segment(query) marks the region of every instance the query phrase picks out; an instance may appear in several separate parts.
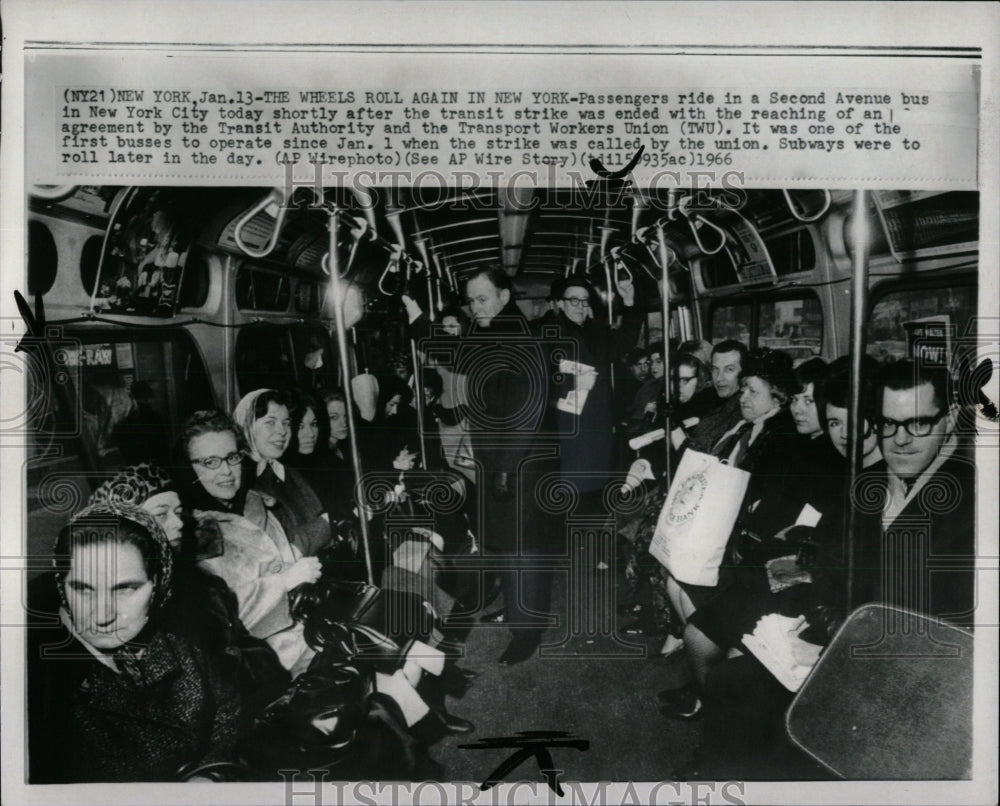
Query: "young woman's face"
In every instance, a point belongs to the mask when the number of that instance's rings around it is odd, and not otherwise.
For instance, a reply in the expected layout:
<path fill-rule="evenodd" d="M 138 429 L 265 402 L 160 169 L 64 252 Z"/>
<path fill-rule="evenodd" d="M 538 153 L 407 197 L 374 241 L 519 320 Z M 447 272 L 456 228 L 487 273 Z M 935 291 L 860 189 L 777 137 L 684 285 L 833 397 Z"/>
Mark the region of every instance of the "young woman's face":
<path fill-rule="evenodd" d="M 677 371 L 677 388 L 678 398 L 681 403 L 686 403 L 693 397 L 697 387 L 698 376 L 695 368 L 685 364 L 679 364 Z"/>
<path fill-rule="evenodd" d="M 401 395 L 397 394 L 391 397 L 386 403 L 384 412 L 386 417 L 391 417 L 397 414 L 401 400 Z"/>
<path fill-rule="evenodd" d="M 318 425 L 316 416 L 311 408 L 307 408 L 299 425 L 297 434 L 298 448 L 299 453 L 305 455 L 309 455 L 313 453 L 315 449 L 318 436 Z"/>
<path fill-rule="evenodd" d="M 335 447 L 337 443 L 348 438 L 348 427 L 345 402 L 337 400 L 332 400 L 327 405 L 327 412 L 331 427 L 330 440 L 330 447 Z"/>
<path fill-rule="evenodd" d="M 793 418 L 798 433 L 809 436 L 820 434 L 822 430 L 814 398 L 814 385 L 810 383 L 805 385 L 802 391 L 791 398 L 790 405 L 790 412 Z"/>
<path fill-rule="evenodd" d="M 650 376 L 658 380 L 663 378 L 665 369 L 664 366 L 663 356 L 659 353 L 650 353 Z"/>
<path fill-rule="evenodd" d="M 255 445 L 259 454 L 265 459 L 279 459 L 287 447 L 290 437 L 290 416 L 286 406 L 271 401 L 265 414 L 253 422 L 252 431 Z"/>
<path fill-rule="evenodd" d="M 188 455 L 200 483 L 211 496 L 222 501 L 229 501 L 235 497 L 240 487 L 242 472 L 235 436 L 229 431 L 201 434 L 193 438 L 188 444 Z"/>
<path fill-rule="evenodd" d="M 93 647 L 104 652 L 112 651 L 135 638 L 148 621 L 153 585 L 146 572 L 140 552 L 134 545 L 106 541 L 84 546 L 77 546 L 72 552 L 69 572 L 64 581 L 66 599 L 73 625 L 82 638 Z"/>
<path fill-rule="evenodd" d="M 181 501 L 175 491 L 167 491 L 151 496 L 142 505 L 142 509 L 152 515 L 164 530 L 168 541 L 174 550 L 178 550 L 182 540 L 183 525 Z"/>

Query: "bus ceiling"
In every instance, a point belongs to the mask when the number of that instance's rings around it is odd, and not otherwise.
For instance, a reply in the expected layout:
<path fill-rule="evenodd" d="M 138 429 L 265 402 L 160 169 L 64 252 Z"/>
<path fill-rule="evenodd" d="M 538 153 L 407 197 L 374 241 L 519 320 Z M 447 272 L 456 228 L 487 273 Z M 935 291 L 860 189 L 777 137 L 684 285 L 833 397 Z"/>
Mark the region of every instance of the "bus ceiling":
<path fill-rule="evenodd" d="M 810 251 L 826 252 L 848 267 L 852 250 L 850 190 L 642 189 L 624 180 L 601 180 L 572 188 L 495 187 L 465 191 L 454 188 L 328 188 L 318 197 L 312 186 L 296 186 L 291 194 L 279 188 L 146 188 L 38 187 L 32 194 L 31 211 L 83 220 L 118 236 L 117 250 L 137 250 L 141 241 L 171 233 L 173 251 L 182 254 L 187 241 L 249 263 L 322 281 L 330 275 L 328 216 L 338 216 L 337 265 L 342 276 L 371 291 L 398 293 L 405 287 L 429 285 L 436 304 L 456 296 L 463 277 L 482 268 L 498 266 L 514 278 L 520 292 L 535 296 L 556 278 L 583 277 L 602 292 L 610 291 L 616 279 L 633 279 L 652 308 L 662 279 L 660 236 L 665 242 L 672 296 L 679 302 L 729 289 L 750 290 L 780 285 L 784 276 L 823 267 Z M 899 264 L 976 250 L 979 200 L 974 192 L 912 192 L 872 192 L 869 206 L 872 261 L 887 257 Z"/>

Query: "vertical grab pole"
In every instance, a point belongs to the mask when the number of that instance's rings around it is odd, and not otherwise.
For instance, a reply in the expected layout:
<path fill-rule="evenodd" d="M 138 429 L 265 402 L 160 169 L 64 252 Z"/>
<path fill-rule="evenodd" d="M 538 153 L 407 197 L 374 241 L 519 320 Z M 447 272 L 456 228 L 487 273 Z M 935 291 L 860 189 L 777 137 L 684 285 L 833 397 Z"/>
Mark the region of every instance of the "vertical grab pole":
<path fill-rule="evenodd" d="M 665 393 L 665 399 L 669 402 L 672 396 L 670 388 L 671 376 L 671 371 L 669 349 L 669 318 L 670 312 L 669 259 L 670 251 L 665 238 L 663 222 L 659 220 L 656 224 L 661 271 L 661 291 L 663 326 L 663 354 Z M 669 483 L 671 479 L 670 456 L 671 442 L 669 432 L 670 423 L 665 423 L 665 439 L 666 477 Z"/>
<path fill-rule="evenodd" d="M 862 362 L 865 355 L 865 314 L 867 306 L 868 255 L 869 247 L 868 190 L 855 190 L 853 197 L 852 208 L 854 249 L 852 267 L 850 331 L 850 365 L 851 379 L 848 412 L 850 470 L 848 496 L 846 511 L 846 605 L 848 614 L 852 611 L 855 603 L 855 570 L 856 558 L 855 543 L 859 522 L 858 515 L 850 500 L 862 467 L 863 455 L 863 413 L 861 409 L 862 373 Z"/>
<path fill-rule="evenodd" d="M 424 431 L 425 424 L 424 417 L 422 371 L 418 357 L 416 341 L 412 336 L 409 340 L 411 351 L 411 359 L 414 375 L 414 393 L 418 418 L 418 434 L 420 442 L 421 468 L 427 470 L 426 442 Z"/>
<path fill-rule="evenodd" d="M 359 493 L 363 470 L 358 444 L 351 383 L 347 336 L 343 315 L 344 297 L 344 287 L 341 281 L 339 263 L 338 244 L 339 210 L 335 205 L 328 210 L 330 284 L 331 297 L 334 303 L 335 325 L 339 361 L 341 368 L 349 432 L 350 455 L 356 481 L 355 490 L 355 499 L 360 523 L 366 571 L 369 584 L 374 584 L 374 578 L 369 540 L 368 522 L 366 509 Z"/>

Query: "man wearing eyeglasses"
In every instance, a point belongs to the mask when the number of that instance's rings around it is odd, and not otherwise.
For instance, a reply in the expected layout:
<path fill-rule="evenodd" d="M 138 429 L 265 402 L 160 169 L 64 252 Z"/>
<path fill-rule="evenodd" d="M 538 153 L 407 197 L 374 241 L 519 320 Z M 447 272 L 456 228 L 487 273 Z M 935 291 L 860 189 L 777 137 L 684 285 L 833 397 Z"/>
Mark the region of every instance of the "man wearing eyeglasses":
<path fill-rule="evenodd" d="M 560 468 L 565 482 L 572 484 L 580 496 L 574 515 L 597 514 L 602 506 L 601 493 L 609 482 L 614 462 L 615 403 L 612 388 L 612 365 L 618 355 L 635 345 L 641 326 L 641 316 L 634 307 L 635 291 L 631 281 L 618 283 L 617 292 L 625 308 L 619 327 L 611 328 L 605 316 L 595 316 L 591 306 L 599 299 L 587 279 L 572 277 L 555 282 L 551 291 L 559 312 L 552 324 L 558 329 L 558 344 L 570 346 L 571 355 L 565 355 L 553 386 L 560 455 Z"/>
<path fill-rule="evenodd" d="M 961 452 L 955 431 L 957 408 L 950 402 L 947 372 L 902 360 L 883 367 L 879 383 L 881 410 L 874 424 L 888 471 L 885 477 L 884 504 L 877 523 L 872 516 L 859 535 L 856 602 L 881 601 L 971 625 L 975 603 L 974 583 L 975 537 L 975 483 L 973 463 Z M 860 492 L 854 505 L 865 512 L 868 495 Z"/>

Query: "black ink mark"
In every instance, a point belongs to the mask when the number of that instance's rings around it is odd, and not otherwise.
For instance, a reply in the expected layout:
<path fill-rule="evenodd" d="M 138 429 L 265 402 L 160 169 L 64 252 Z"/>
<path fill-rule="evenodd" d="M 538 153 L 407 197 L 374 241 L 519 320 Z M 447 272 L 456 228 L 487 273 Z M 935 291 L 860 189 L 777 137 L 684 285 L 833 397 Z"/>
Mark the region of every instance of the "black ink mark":
<path fill-rule="evenodd" d="M 639 149 L 627 165 L 622 169 L 616 172 L 611 172 L 606 169 L 600 159 L 596 157 L 589 160 L 589 166 L 594 173 L 600 178 L 613 180 L 622 179 L 626 177 L 638 163 L 644 151 L 645 145 L 640 145 Z"/>
<path fill-rule="evenodd" d="M 555 747 L 566 747 L 584 751 L 589 750 L 589 740 L 576 738 L 569 733 L 560 731 L 520 731 L 517 736 L 485 738 L 476 743 L 457 745 L 462 749 L 490 749 L 503 748 L 516 749 L 515 753 L 502 762 L 485 780 L 480 786 L 480 790 L 484 791 L 503 781 L 508 774 L 531 756 L 535 757 L 540 771 L 551 789 L 560 797 L 564 794 L 558 779 L 558 771 L 554 769 L 554 762 L 549 749 Z"/>

